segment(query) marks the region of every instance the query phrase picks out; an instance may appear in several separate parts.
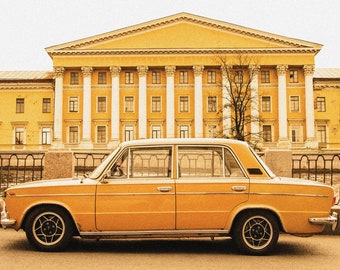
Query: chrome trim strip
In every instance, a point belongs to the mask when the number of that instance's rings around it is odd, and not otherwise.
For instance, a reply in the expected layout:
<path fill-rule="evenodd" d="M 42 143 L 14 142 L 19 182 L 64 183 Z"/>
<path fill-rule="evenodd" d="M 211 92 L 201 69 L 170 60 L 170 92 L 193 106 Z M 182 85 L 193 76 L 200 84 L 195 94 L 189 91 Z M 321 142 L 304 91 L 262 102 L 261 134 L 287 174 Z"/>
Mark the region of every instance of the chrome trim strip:
<path fill-rule="evenodd" d="M 273 193 L 257 192 L 250 192 L 249 195 L 256 195 L 277 196 L 294 196 L 311 197 L 315 197 L 328 198 L 328 196 L 327 195 L 313 194 L 303 194 L 287 193 Z"/>
<path fill-rule="evenodd" d="M 209 235 L 213 234 L 218 235 L 228 235 L 230 231 L 226 230 L 153 230 L 151 231 L 108 231 L 86 232 L 80 232 L 80 236 L 99 236 L 97 237 L 104 236 L 114 236 L 118 237 L 131 236 L 145 236 L 152 235 L 156 236 L 158 235 L 162 236 L 187 235 Z"/>

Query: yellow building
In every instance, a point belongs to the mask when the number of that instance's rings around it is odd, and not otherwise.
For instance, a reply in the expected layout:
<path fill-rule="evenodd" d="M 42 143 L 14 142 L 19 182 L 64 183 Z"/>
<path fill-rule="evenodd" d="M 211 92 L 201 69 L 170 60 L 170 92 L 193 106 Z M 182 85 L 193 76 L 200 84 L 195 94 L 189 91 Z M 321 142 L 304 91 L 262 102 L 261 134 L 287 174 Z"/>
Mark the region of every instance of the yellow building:
<path fill-rule="evenodd" d="M 53 102 L 54 95 L 53 80 L 53 72 L 40 71 L 18 71 L 10 72 L 0 71 L 0 149 L 37 149 L 50 148 L 53 136 L 54 107 Z"/>
<path fill-rule="evenodd" d="M 256 71 L 251 84 L 251 88 L 258 100 L 250 106 L 250 115 L 261 120 L 250 124 L 245 128 L 254 135 L 249 139 L 252 143 L 263 142 L 263 147 L 318 147 L 316 126 L 314 111 L 313 84 L 314 58 L 323 45 L 292 38 L 281 36 L 186 13 L 181 13 L 167 17 L 117 30 L 107 33 L 46 48 L 47 52 L 53 60 L 53 82 L 49 82 L 48 90 L 36 100 L 51 97 L 51 106 L 54 110 L 46 120 L 46 114 L 39 112 L 27 115 L 27 120 L 10 120 L 11 115 L 1 112 L 0 117 L 0 133 L 7 134 L 7 140 L 1 138 L 0 144 L 13 144 L 13 133 L 16 127 L 24 127 L 26 134 L 26 144 L 42 145 L 38 138 L 46 126 L 50 127 L 52 148 L 111 148 L 121 141 L 143 138 L 178 137 L 232 137 L 232 123 L 229 116 L 233 113 L 224 107 L 227 93 L 225 87 L 227 83 L 225 71 L 220 59 L 234 59 L 242 54 L 252 59 L 246 68 Z M 0 95 L 13 99 L 22 94 L 19 86 L 16 92 L 11 96 L 0 89 Z M 30 128 L 35 135 L 29 141 L 28 136 Z M 229 60 L 228 65 L 235 66 L 234 60 Z M 21 117 L 10 108 L 17 118 Z M 4 83 L 0 75 L 0 85 Z"/>
<path fill-rule="evenodd" d="M 322 68 L 320 69 L 316 69 L 314 76 L 314 104 L 315 116 L 316 136 L 320 148 L 340 148 L 340 68 Z"/>

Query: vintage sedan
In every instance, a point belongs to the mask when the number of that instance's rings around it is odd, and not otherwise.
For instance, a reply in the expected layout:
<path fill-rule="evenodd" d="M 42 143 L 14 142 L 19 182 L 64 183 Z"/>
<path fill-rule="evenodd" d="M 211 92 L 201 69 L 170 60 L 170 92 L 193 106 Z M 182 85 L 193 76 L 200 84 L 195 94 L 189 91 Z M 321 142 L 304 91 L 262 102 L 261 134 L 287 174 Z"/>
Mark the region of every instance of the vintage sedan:
<path fill-rule="evenodd" d="M 67 179 L 36 181 L 9 188 L 4 193 L 4 208 L 1 214 L 1 224 L 5 228 L 23 229 L 30 243 L 37 249 L 43 251 L 57 251 L 65 249 L 74 236 L 97 239 L 161 237 L 232 237 L 240 251 L 248 254 L 261 255 L 270 252 L 277 243 L 280 232 L 303 236 L 317 234 L 328 224 L 334 227 L 338 224 L 336 213 L 330 213 L 334 198 L 334 190 L 330 186 L 306 180 L 276 177 L 250 147 L 244 142 L 222 139 L 154 139 L 124 142 L 108 156 L 102 164 L 89 175 L 79 179 Z"/>

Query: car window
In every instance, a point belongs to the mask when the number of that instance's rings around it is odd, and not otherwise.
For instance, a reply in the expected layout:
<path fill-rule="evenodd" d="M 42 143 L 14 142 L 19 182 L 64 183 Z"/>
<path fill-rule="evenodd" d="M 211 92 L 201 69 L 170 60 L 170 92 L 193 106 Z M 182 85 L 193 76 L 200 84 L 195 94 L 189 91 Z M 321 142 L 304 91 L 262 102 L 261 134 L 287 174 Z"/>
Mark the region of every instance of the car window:
<path fill-rule="evenodd" d="M 197 178 L 202 177 L 245 177 L 239 165 L 230 151 L 221 147 L 212 147 L 208 146 L 204 147 L 200 146 L 178 146 L 178 173 L 180 178 L 193 177 Z"/>
<path fill-rule="evenodd" d="M 117 160 L 114 164 L 111 169 L 111 176 L 109 177 L 114 179 L 119 178 L 127 178 L 131 179 L 136 178 L 167 178 L 171 177 L 171 173 L 172 147 L 159 147 L 155 148 L 145 147 L 139 147 L 137 148 L 131 148 L 125 151 Z"/>
<path fill-rule="evenodd" d="M 236 160 L 232 154 L 229 149 L 224 149 L 224 153 L 226 172 L 226 176 L 229 177 L 244 177 L 244 172 L 243 174 L 242 170 Z"/>
<path fill-rule="evenodd" d="M 178 149 L 178 167 L 179 177 L 224 177 L 223 158 L 223 153 L 221 147 L 198 147 L 193 146 L 189 147 L 184 146 L 180 146 Z"/>

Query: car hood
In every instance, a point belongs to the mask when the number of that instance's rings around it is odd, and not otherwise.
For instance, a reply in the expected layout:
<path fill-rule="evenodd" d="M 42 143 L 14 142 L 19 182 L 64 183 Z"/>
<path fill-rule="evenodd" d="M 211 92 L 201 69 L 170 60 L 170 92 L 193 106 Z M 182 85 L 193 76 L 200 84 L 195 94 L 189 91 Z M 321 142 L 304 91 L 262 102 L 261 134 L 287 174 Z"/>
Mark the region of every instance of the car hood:
<path fill-rule="evenodd" d="M 23 183 L 9 188 L 8 187 L 7 191 L 22 189 L 40 188 L 49 187 L 73 186 L 78 185 L 94 184 L 98 182 L 87 178 L 83 179 L 65 178 L 62 179 L 46 180 L 35 181 Z"/>

